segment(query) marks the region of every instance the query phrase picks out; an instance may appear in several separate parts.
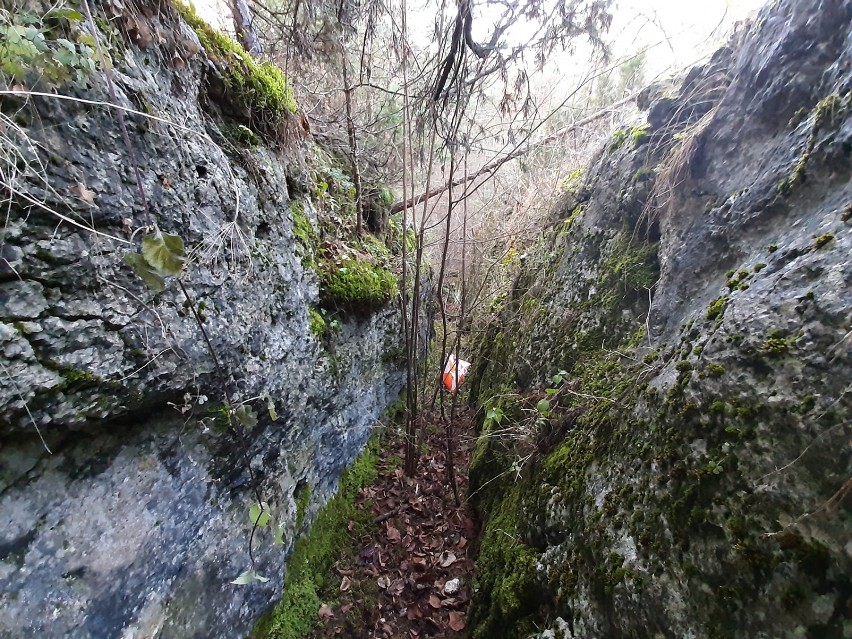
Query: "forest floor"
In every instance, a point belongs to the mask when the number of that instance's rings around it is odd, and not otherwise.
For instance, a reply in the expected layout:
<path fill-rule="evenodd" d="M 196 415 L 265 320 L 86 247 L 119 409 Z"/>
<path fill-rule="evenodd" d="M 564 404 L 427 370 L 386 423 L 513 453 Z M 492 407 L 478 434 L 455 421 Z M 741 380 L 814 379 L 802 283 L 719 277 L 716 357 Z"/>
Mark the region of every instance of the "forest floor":
<path fill-rule="evenodd" d="M 416 477 L 406 477 L 402 469 L 403 441 L 386 434 L 378 465 L 378 478 L 373 484 L 362 489 L 357 500 L 358 521 L 348 521 L 349 545 L 341 549 L 321 593 L 320 624 L 310 636 L 314 639 L 330 637 L 414 639 L 419 637 L 464 638 L 473 572 L 472 551 L 478 531 L 471 507 L 467 504 L 468 470 L 473 439 L 470 415 L 462 414 L 453 421 L 455 446 L 454 459 L 460 505 L 456 505 L 448 474 L 446 435 L 438 417 L 424 420 L 424 439 Z"/>

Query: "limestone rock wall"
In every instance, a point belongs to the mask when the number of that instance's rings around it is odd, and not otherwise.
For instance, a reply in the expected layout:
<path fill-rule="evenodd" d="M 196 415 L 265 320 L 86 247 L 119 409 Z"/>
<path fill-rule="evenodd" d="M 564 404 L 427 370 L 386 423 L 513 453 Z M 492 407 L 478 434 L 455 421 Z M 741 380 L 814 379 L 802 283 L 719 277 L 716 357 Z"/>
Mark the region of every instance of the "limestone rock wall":
<path fill-rule="evenodd" d="M 0 108 L 25 145 L 0 234 L 0 601 L 0 637 L 125 637 L 242 637 L 281 593 L 284 563 L 294 538 L 334 491 L 340 471 L 359 453 L 384 407 L 396 399 L 403 386 L 398 309 L 392 304 L 370 314 L 346 315 L 321 338 L 309 329 L 308 307 L 318 305 L 318 284 L 295 235 L 291 199 L 299 199 L 299 213 L 317 223 L 310 196 L 314 187 L 296 126 L 282 143 L 240 144 L 234 132 L 244 114 L 230 113 L 215 90 L 223 81 L 194 32 L 169 4 L 94 3 L 102 42 L 111 44 L 115 100 L 123 107 L 133 156 L 125 146 L 104 73 L 93 75 L 89 88 L 62 88 L 71 99 L 2 96 Z M 221 379 L 183 293 L 172 279 L 162 293 L 152 293 L 121 258 L 139 247 L 138 227 L 153 224 L 184 239 L 190 254 L 183 279 L 227 379 Z M 274 515 L 273 524 L 254 536 L 256 570 L 270 581 L 242 587 L 228 583 L 249 567 L 249 505 L 256 501 L 248 468 Z M 223 380 L 236 402 L 248 401 L 259 422 L 238 436 L 222 425 Z M 148 209 L 138 193 L 134 163 L 138 165 Z M 59 221 L 58 213 L 103 235 Z M 282 546 L 272 543 L 280 527 Z M 272 401 L 278 420 L 266 410 Z"/>
<path fill-rule="evenodd" d="M 485 416 L 471 474 L 484 522 L 471 617 L 474 637 L 608 638 L 629 637 L 757 638 L 846 637 L 850 631 L 850 426 L 852 415 L 852 76 L 852 2 L 775 1 L 704 66 L 694 69 L 676 86 L 649 89 L 647 120 L 623 127 L 588 169 L 584 186 L 561 203 L 482 341 L 471 388 L 480 406 L 503 411 Z M 551 407 L 545 419 L 534 407 L 546 397 Z M 551 379 L 563 369 L 565 381 Z"/>

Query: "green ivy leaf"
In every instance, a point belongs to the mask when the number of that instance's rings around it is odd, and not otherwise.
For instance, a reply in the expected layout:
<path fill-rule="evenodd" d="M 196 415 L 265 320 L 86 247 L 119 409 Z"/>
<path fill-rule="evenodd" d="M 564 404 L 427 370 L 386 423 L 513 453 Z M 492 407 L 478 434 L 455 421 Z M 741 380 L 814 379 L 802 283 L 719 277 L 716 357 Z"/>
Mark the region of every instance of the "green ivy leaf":
<path fill-rule="evenodd" d="M 553 376 L 551 381 L 554 386 L 557 386 L 561 384 L 563 380 L 563 378 L 561 374 L 557 374 Z"/>
<path fill-rule="evenodd" d="M 53 58 L 59 65 L 69 67 L 74 66 L 78 59 L 76 52 L 70 52 L 63 49 L 59 49 L 53 53 Z"/>
<path fill-rule="evenodd" d="M 28 40 L 34 43 L 39 42 L 44 40 L 44 36 L 37 28 L 33 26 L 28 26 L 23 31 L 23 36 Z"/>
<path fill-rule="evenodd" d="M 76 48 L 74 44 L 70 41 L 64 38 L 59 38 L 54 41 L 58 44 L 63 47 L 68 51 L 76 54 Z"/>
<path fill-rule="evenodd" d="M 15 21 L 19 24 L 27 25 L 31 25 L 38 24 L 40 21 L 39 17 L 33 14 L 25 13 L 21 13 L 15 16 Z"/>
<path fill-rule="evenodd" d="M 158 293 L 164 290 L 165 286 L 165 281 L 158 273 L 151 268 L 142 255 L 135 253 L 125 253 L 123 259 L 143 281 L 151 290 Z"/>
<path fill-rule="evenodd" d="M 547 395 L 554 395 L 558 393 L 559 391 L 558 389 L 554 388 L 546 388 L 545 391 Z"/>
<path fill-rule="evenodd" d="M 546 399 L 540 399 L 536 405 L 536 410 L 541 414 L 545 416 L 549 414 L 550 408 L 550 402 Z"/>
<path fill-rule="evenodd" d="M 267 526 L 271 518 L 271 514 L 269 512 L 269 505 L 265 502 L 261 502 L 260 504 L 256 503 L 252 504 L 250 508 L 250 522 L 260 528 L 263 528 Z"/>
<path fill-rule="evenodd" d="M 250 406 L 243 404 L 238 407 L 234 412 L 236 419 L 244 426 L 249 429 L 253 428 L 257 425 L 258 421 L 257 415 Z"/>
<path fill-rule="evenodd" d="M 158 230 L 155 235 L 145 237 L 142 242 L 142 255 L 151 267 L 164 276 L 175 276 L 180 273 L 184 264 L 186 255 L 183 241 L 179 236 L 165 233 Z"/>
<path fill-rule="evenodd" d="M 254 570 L 247 570 L 242 573 L 234 580 L 229 583 L 240 585 L 246 585 L 256 581 L 261 582 L 268 582 L 269 578 L 260 575 Z"/>

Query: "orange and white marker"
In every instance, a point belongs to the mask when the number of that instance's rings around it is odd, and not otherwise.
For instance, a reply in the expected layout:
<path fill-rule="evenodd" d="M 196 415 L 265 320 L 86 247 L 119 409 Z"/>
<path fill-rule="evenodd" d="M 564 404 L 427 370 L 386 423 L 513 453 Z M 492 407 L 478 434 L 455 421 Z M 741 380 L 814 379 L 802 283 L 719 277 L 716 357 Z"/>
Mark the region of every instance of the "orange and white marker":
<path fill-rule="evenodd" d="M 464 380 L 466 374 L 471 364 L 469 362 L 459 359 L 457 363 L 454 354 L 450 354 L 443 372 L 442 379 L 445 388 L 451 393 L 455 393 Z"/>

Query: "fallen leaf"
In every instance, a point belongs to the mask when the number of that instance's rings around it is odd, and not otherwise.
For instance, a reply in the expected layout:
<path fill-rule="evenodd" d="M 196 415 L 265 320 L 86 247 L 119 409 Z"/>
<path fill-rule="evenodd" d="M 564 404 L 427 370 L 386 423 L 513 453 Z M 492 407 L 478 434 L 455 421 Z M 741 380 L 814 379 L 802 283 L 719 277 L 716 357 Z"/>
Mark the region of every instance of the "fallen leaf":
<path fill-rule="evenodd" d="M 149 28 L 142 22 L 131 17 L 127 19 L 125 27 L 128 33 L 135 42 L 143 49 L 149 47 L 153 42 L 153 37 Z"/>
<path fill-rule="evenodd" d="M 410 563 L 412 568 L 416 572 L 421 572 L 425 571 L 427 567 L 427 563 L 425 558 L 419 557 L 413 557 Z"/>
<path fill-rule="evenodd" d="M 437 595 L 433 594 L 429 596 L 429 605 L 433 608 L 438 610 L 441 606 L 441 601 L 440 599 Z"/>
<path fill-rule="evenodd" d="M 378 586 L 383 589 L 387 589 L 388 588 L 390 584 L 390 580 L 388 576 L 386 575 L 382 575 L 382 576 L 378 578 L 377 583 Z"/>
<path fill-rule="evenodd" d="M 387 535 L 388 539 L 395 542 L 400 541 L 401 537 L 400 533 L 398 529 L 392 526 L 388 526 Z"/>
<path fill-rule="evenodd" d="M 406 612 L 406 616 L 409 621 L 414 621 L 414 620 L 422 618 L 423 615 L 418 606 L 409 606 Z"/>
<path fill-rule="evenodd" d="M 351 610 L 353 606 L 352 604 L 346 604 L 341 606 L 340 611 L 341 613 L 345 614 L 349 612 L 349 610 Z"/>
<path fill-rule="evenodd" d="M 450 551 L 445 551 L 441 553 L 439 558 L 439 562 L 442 567 L 448 567 L 454 563 L 457 559 L 456 555 Z"/>
<path fill-rule="evenodd" d="M 399 595 L 404 589 L 404 581 L 400 578 L 395 580 L 387 587 L 386 592 L 388 595 L 393 596 Z"/>
<path fill-rule="evenodd" d="M 96 193 L 88 188 L 82 183 L 78 183 L 72 189 L 80 198 L 88 204 L 93 204 Z"/>
<path fill-rule="evenodd" d="M 351 581 L 349 577 L 345 575 L 341 581 L 340 588 L 340 592 L 344 592 L 350 589 L 351 585 Z"/>
<path fill-rule="evenodd" d="M 332 609 L 326 604 L 322 604 L 319 609 L 318 613 L 319 619 L 328 619 L 334 616 Z"/>
<path fill-rule="evenodd" d="M 246 585 L 256 581 L 263 582 L 268 582 L 269 578 L 260 575 L 254 570 L 247 570 L 242 573 L 234 580 L 229 583 L 237 585 Z"/>
<path fill-rule="evenodd" d="M 449 612 L 449 627 L 454 631 L 459 632 L 464 629 L 466 624 L 465 619 L 464 613 L 453 611 Z"/>

